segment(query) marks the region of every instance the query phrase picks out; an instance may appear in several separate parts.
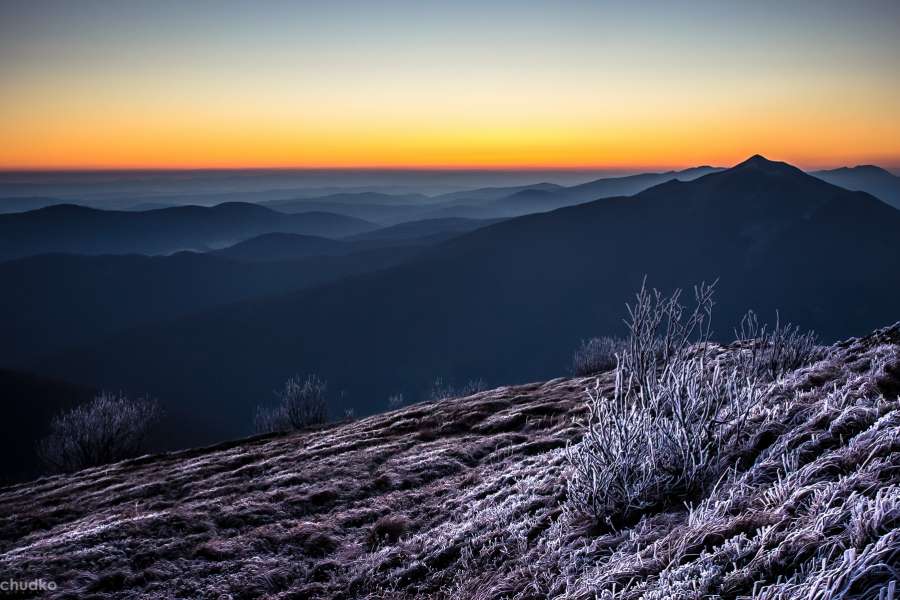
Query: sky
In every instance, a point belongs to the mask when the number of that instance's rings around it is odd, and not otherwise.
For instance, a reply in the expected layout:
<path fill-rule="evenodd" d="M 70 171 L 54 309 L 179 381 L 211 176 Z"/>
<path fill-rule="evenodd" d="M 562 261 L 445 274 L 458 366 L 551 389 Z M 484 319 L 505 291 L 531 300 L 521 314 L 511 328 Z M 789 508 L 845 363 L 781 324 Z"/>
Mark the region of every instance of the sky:
<path fill-rule="evenodd" d="M 749 2 L 455 1 L 183 1 L 0 0 L 0 169 L 111 168 L 393 167 L 398 168 L 674 168 L 701 164 L 730 165 L 756 152 L 810 169 L 868 163 L 900 167 L 900 1 Z"/>

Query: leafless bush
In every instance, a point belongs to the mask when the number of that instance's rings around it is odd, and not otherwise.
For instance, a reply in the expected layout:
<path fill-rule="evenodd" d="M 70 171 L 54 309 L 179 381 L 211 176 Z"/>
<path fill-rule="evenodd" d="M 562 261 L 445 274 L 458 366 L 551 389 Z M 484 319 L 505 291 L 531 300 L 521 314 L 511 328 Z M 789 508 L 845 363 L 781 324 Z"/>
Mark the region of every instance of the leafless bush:
<path fill-rule="evenodd" d="M 401 393 L 397 394 L 394 394 L 389 397 L 387 402 L 389 410 L 395 410 L 403 406 L 405 403 L 404 395 Z"/>
<path fill-rule="evenodd" d="M 616 367 L 616 380 L 611 398 L 600 394 L 599 387 L 588 391 L 588 414 L 585 434 L 581 443 L 568 449 L 572 473 L 569 483 L 569 499 L 576 508 L 610 524 L 630 520 L 644 511 L 692 496 L 713 484 L 726 467 L 731 445 L 741 436 L 746 416 L 761 394 L 753 383 L 736 370 L 723 370 L 718 360 L 710 365 L 706 345 L 709 339 L 714 287 L 703 284 L 695 288 L 696 307 L 687 316 L 677 291 L 667 298 L 642 286 L 633 305 L 628 305 L 630 337 Z"/>
<path fill-rule="evenodd" d="M 735 335 L 742 348 L 741 352 L 738 356 L 738 365 L 748 376 L 775 381 L 787 374 L 814 361 L 820 354 L 817 344 L 817 335 L 813 332 L 803 332 L 796 326 L 789 324 L 781 325 L 779 317 L 776 312 L 776 324 L 770 331 L 767 324 L 761 324 L 755 312 L 751 310 L 742 319 L 739 328 L 735 330 Z"/>
<path fill-rule="evenodd" d="M 582 341 L 581 345 L 573 355 L 573 371 L 576 376 L 588 376 L 614 369 L 617 364 L 617 358 L 626 348 L 628 342 L 624 339 L 605 336 Z"/>
<path fill-rule="evenodd" d="M 149 431 L 160 418 L 159 403 L 148 397 L 131 399 L 122 393 L 102 392 L 90 402 L 58 415 L 51 422 L 49 435 L 38 443 L 38 454 L 48 469 L 54 472 L 69 472 L 119 461 L 139 455 Z"/>
<path fill-rule="evenodd" d="M 635 380 L 618 367 L 612 397 L 601 395 L 598 388 L 588 391 L 588 415 L 585 434 L 581 443 L 569 448 L 568 458 L 573 470 L 569 482 L 569 499 L 577 509 L 610 524 L 629 522 L 646 510 L 671 505 L 708 489 L 727 468 L 732 445 L 741 437 L 746 416 L 760 398 L 760 391 L 750 382 L 741 380 L 734 370 L 723 370 L 718 363 L 708 364 L 705 356 L 677 357 L 666 365 L 656 381 L 646 389 L 633 384 Z"/>
<path fill-rule="evenodd" d="M 656 381 L 658 369 L 693 345 L 705 346 L 709 342 L 715 283 L 709 285 L 702 283 L 694 288 L 695 305 L 689 315 L 680 300 L 682 290 L 676 290 L 669 297 L 664 296 L 657 290 L 648 290 L 645 281 L 636 296 L 634 304 L 627 304 L 628 316 L 625 323 L 629 333 L 620 365 L 639 387 L 647 389 Z"/>
<path fill-rule="evenodd" d="M 327 403 L 325 395 L 328 383 L 313 374 L 302 380 L 297 376 L 290 377 L 285 383 L 283 389 L 274 392 L 279 402 L 274 407 L 258 406 L 255 420 L 256 432 L 265 433 L 279 431 L 299 430 L 314 425 L 325 423 L 327 419 Z"/>
<path fill-rule="evenodd" d="M 439 377 L 434 380 L 428 394 L 429 400 L 436 401 L 451 398 L 468 396 L 479 392 L 488 389 L 486 382 L 482 379 L 471 379 L 460 387 L 456 387 L 448 382 L 445 382 L 443 378 Z"/>

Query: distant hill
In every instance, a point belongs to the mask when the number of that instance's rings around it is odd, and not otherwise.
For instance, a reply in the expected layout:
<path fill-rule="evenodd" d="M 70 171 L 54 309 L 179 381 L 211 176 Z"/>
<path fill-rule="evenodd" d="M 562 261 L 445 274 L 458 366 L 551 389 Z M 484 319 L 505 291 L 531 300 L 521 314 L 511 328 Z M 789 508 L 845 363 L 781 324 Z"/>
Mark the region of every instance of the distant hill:
<path fill-rule="evenodd" d="M 582 337 L 621 333 L 622 305 L 647 273 L 651 285 L 667 289 L 720 278 L 716 330 L 728 334 L 748 307 L 773 320 L 777 308 L 783 317 L 817 330 L 828 340 L 844 337 L 896 320 L 900 265 L 900 213 L 866 193 L 846 191 L 792 167 L 756 156 L 735 167 L 687 181 L 670 181 L 630 197 L 615 197 L 501 222 L 452 239 L 397 267 L 297 293 L 247 302 L 166 324 L 147 327 L 35 364 L 44 372 L 108 386 L 147 389 L 177 409 L 182 425 L 206 430 L 207 441 L 246 432 L 253 405 L 292 373 L 316 372 L 328 379 L 344 406 L 365 414 L 381 408 L 390 393 L 419 398 L 436 375 L 457 382 L 480 377 L 493 384 L 538 380 L 557 375 Z M 212 425 L 206 417 L 213 405 L 218 416 Z"/>
<path fill-rule="evenodd" d="M 390 194 L 378 192 L 343 192 L 308 198 L 303 198 L 303 201 L 340 204 L 363 204 L 388 205 L 414 205 L 429 201 L 431 197 L 420 194 Z M 275 200 L 265 202 L 264 205 L 278 209 L 285 206 L 289 206 L 298 200 Z"/>
<path fill-rule="evenodd" d="M 393 224 L 417 218 L 428 210 L 427 206 L 434 201 L 429 197 L 419 194 L 389 194 L 377 192 L 332 193 L 324 196 L 304 197 L 294 199 L 269 201 L 261 203 L 265 206 L 284 213 L 296 213 L 318 211 L 335 213 L 382 224 Z"/>
<path fill-rule="evenodd" d="M 268 207 L 281 212 L 290 214 L 310 212 L 328 212 L 365 220 L 382 226 L 395 224 L 419 218 L 433 210 L 430 205 L 374 204 L 365 203 L 355 204 L 299 199 Z"/>
<path fill-rule="evenodd" d="M 495 187 L 490 187 L 467 190 L 448 193 L 437 196 L 434 199 L 442 204 L 457 203 L 465 204 L 478 203 L 504 198 L 514 194 L 529 190 L 549 192 L 557 191 L 565 189 L 565 186 L 546 182 L 517 186 Z"/>
<path fill-rule="evenodd" d="M 72 205 L 58 205 L 23 213 L 0 215 L 0 260 L 53 252 L 88 254 L 164 254 L 182 250 L 225 246 L 264 233 L 279 232 L 338 237 L 355 234 L 376 228 L 374 224 L 350 217 L 322 212 L 287 215 L 254 204 L 228 203 L 211 207 L 185 206 L 138 212 L 124 211 L 107 211 Z"/>
<path fill-rule="evenodd" d="M 353 252 L 354 246 L 346 242 L 322 237 L 287 233 L 267 233 L 214 252 L 218 256 L 245 261 L 291 260 L 316 256 L 332 256 Z"/>
<path fill-rule="evenodd" d="M 496 200 L 491 207 L 494 211 L 509 216 L 549 211 L 606 197 L 633 195 L 651 187 L 670 180 L 688 181 L 707 174 L 721 170 L 713 167 L 703 166 L 684 170 L 659 173 L 647 173 L 615 178 L 604 178 L 574 186 L 555 189 L 526 189 L 516 193 Z"/>
<path fill-rule="evenodd" d="M 478 229 L 499 221 L 497 219 L 487 220 L 459 218 L 443 218 L 441 219 L 427 219 L 419 221 L 412 221 L 351 236 L 347 240 L 393 241 L 399 241 L 431 237 L 436 235 L 445 234 L 450 237 Z"/>
<path fill-rule="evenodd" d="M 454 218 L 404 222 L 400 224 L 377 229 L 337 240 L 321 237 L 279 233 L 264 234 L 214 252 L 215 255 L 246 261 L 290 260 L 318 256 L 338 256 L 394 246 L 425 245 L 435 244 L 490 224 L 497 221 Z"/>
<path fill-rule="evenodd" d="M 267 203 L 272 208 L 289 213 L 314 210 L 328 211 L 386 224 L 396 224 L 416 220 L 459 219 L 495 219 L 546 211 L 616 195 L 630 195 L 671 179 L 687 180 L 718 170 L 711 167 L 697 167 L 680 171 L 673 171 L 662 173 L 647 173 L 624 177 L 601 178 L 587 183 L 567 187 L 550 183 L 540 183 L 518 186 L 484 188 L 450 193 L 432 197 L 396 196 L 385 194 L 343 194 L 317 198 Z"/>
<path fill-rule="evenodd" d="M 831 183 L 852 190 L 865 191 L 882 200 L 893 207 L 900 209 L 900 177 L 893 174 L 879 167 L 871 165 L 862 165 L 854 167 L 847 167 L 831 170 L 813 172 L 812 175 Z"/>
<path fill-rule="evenodd" d="M 187 315 L 241 300 L 312 287 L 362 273 L 389 267 L 409 259 L 420 250 L 414 244 L 406 247 L 360 250 L 352 256 L 326 256 L 296 260 L 247 263 L 214 255 L 185 252 L 166 257 L 44 255 L 0 263 L 0 279 L 4 291 L 0 297 L 0 365 L 24 365 L 40 356 L 99 341 L 112 334 L 126 329 Z"/>
<path fill-rule="evenodd" d="M 0 199 L 0 214 L 17 213 L 40 209 L 45 207 L 64 203 L 62 200 L 51 197 L 4 197 Z"/>

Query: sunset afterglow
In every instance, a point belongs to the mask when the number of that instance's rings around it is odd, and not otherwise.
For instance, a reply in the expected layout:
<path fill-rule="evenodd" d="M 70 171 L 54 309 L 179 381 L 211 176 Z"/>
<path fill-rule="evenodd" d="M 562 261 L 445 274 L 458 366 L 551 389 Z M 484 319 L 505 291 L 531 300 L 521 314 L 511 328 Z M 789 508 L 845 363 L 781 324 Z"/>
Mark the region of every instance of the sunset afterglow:
<path fill-rule="evenodd" d="M 689 8 L 661 2 L 654 8 L 602 2 L 474 3 L 365 2 L 85 3 L 42 2 L 5 2 L 0 9 L 0 168 L 365 167 L 676 167 L 697 164 L 732 164 L 757 151 L 810 168 L 862 163 L 900 166 L 900 39 L 895 35 L 900 17 L 898 2 L 795 2 L 786 7 L 773 3 L 691 3 Z"/>

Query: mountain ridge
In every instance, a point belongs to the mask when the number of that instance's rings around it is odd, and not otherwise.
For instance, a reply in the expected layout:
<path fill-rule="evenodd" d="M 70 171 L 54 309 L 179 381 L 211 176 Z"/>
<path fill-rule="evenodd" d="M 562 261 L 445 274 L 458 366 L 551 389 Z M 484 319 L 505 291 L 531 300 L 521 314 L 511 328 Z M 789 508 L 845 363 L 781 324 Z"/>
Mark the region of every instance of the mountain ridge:
<path fill-rule="evenodd" d="M 220 436 L 232 436 L 246 430 L 252 400 L 298 371 L 317 372 L 341 392 L 345 408 L 366 415 L 381 406 L 378 399 L 402 392 L 407 398 L 421 397 L 436 376 L 458 383 L 478 377 L 494 384 L 543 379 L 558 373 L 581 339 L 594 335 L 621 335 L 621 304 L 644 279 L 663 290 L 720 279 L 721 332 L 729 332 L 748 307 L 773 320 L 775 312 L 832 340 L 858 333 L 895 317 L 895 298 L 900 291 L 900 257 L 896 251 L 900 213 L 864 192 L 850 192 L 805 174 L 773 175 L 754 168 L 710 174 L 690 182 L 669 182 L 630 197 L 609 198 L 492 224 L 427 249 L 402 265 L 258 303 L 252 301 L 153 328 L 144 328 L 75 353 L 49 357 L 32 366 L 38 370 L 109 387 L 147 391 L 179 407 L 184 422 L 204 413 L 205 398 L 218 398 L 223 407 Z M 170 373 L 209 372 L 212 368 L 225 371 L 213 382 L 184 376 L 174 380 Z M 169 349 L 169 339 L 183 340 L 178 349 Z M 140 355 L 127 358 L 126 348 L 137 348 Z"/>
<path fill-rule="evenodd" d="M 227 245 L 262 233 L 277 232 L 316 234 L 328 237 L 339 237 L 377 228 L 375 224 L 360 219 L 324 212 L 312 212 L 287 215 L 253 203 L 227 202 L 212 207 L 183 206 L 142 211 L 111 211 L 70 204 L 56 205 L 22 213 L 0 214 L 0 260 L 56 252 L 86 254 L 166 254 L 185 249 L 201 250 L 216 245 Z"/>

